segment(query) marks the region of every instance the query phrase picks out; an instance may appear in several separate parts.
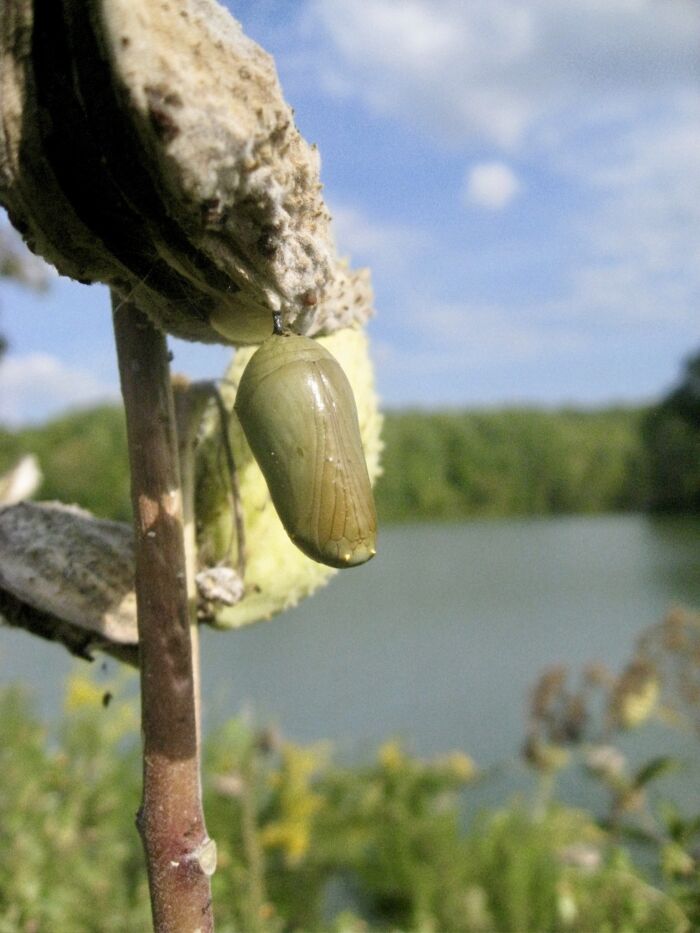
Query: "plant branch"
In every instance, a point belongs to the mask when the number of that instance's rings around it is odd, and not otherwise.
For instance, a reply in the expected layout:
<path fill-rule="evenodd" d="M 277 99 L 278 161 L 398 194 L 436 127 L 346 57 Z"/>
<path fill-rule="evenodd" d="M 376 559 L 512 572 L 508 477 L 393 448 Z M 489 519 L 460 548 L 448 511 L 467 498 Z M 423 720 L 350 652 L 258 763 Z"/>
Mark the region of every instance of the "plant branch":
<path fill-rule="evenodd" d="M 143 797 L 137 820 L 145 850 L 155 931 L 159 933 L 208 933 L 213 930 L 210 881 L 216 850 L 206 831 L 202 807 L 184 550 L 181 499 L 172 396 L 165 336 L 131 303 L 121 301 L 113 294 L 114 324 L 122 390 L 126 414 L 135 532 L 135 576 L 140 657 L 144 770 Z"/>
<path fill-rule="evenodd" d="M 176 375 L 172 380 L 181 488 L 187 597 L 189 618 L 196 722 L 198 746 L 201 746 L 201 681 L 200 646 L 197 605 L 197 587 L 196 583 L 197 563 L 195 500 L 195 453 L 198 429 L 207 403 L 212 391 L 210 383 L 190 383 L 186 377 Z"/>

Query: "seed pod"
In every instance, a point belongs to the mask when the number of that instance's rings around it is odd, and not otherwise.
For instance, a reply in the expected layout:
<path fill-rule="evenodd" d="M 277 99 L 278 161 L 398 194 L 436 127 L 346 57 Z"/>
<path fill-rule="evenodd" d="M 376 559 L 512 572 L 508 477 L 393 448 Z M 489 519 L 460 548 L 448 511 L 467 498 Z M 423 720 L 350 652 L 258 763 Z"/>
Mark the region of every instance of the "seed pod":
<path fill-rule="evenodd" d="M 261 345 L 245 368 L 234 405 L 249 444 L 264 475 L 277 512 L 292 541 L 313 560 L 339 568 L 359 565 L 375 555 L 376 515 L 372 491 L 362 447 L 356 407 L 350 385 L 338 361 L 316 341 L 296 335 L 274 334 Z"/>

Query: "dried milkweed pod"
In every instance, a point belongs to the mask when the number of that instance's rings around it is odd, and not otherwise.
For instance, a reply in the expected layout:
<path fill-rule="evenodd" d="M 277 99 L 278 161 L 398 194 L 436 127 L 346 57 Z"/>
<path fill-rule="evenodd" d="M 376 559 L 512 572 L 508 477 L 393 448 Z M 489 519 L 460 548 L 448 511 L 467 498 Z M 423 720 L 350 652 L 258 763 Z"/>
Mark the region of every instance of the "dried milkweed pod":
<path fill-rule="evenodd" d="M 281 92 L 272 58 L 243 33 L 238 23 L 215 0 L 172 0 L 168 3 L 121 0 L 5 0 L 0 25 L 0 201 L 31 247 L 64 274 L 84 282 L 102 281 L 134 301 L 162 329 L 186 339 L 237 344 L 259 343 L 269 334 L 270 312 L 281 311 L 286 324 L 299 333 L 316 334 L 363 322 L 372 311 L 367 274 L 349 270 L 336 253 L 321 192 L 318 153 L 300 135 Z"/>
<path fill-rule="evenodd" d="M 126 524 L 98 519 L 81 509 L 56 503 L 23 502 L 0 509 L 0 612 L 8 622 L 47 639 L 63 643 L 73 653 L 89 658 L 96 648 L 134 664 L 137 660 L 136 602 L 133 587 L 133 533 Z"/>
<path fill-rule="evenodd" d="M 353 270 L 337 255 L 321 190 L 318 153 L 300 137 L 280 89 L 272 58 L 244 35 L 238 23 L 214 0 L 54 0 L 6 0 L 0 20 L 0 200 L 29 244 L 64 274 L 85 282 L 103 281 L 147 313 L 162 330 L 188 339 L 242 345 L 230 373 L 238 380 L 252 345 L 269 335 L 271 312 L 280 312 L 285 326 L 299 334 L 337 341 L 359 406 L 360 428 L 372 478 L 378 474 L 379 419 L 363 325 L 373 311 L 368 270 Z M 333 573 L 290 547 L 272 507 L 264 481 L 244 441 L 231 426 L 241 482 L 248 548 L 244 597 L 237 605 L 217 607 L 213 621 L 226 627 L 268 617 L 307 596 Z M 222 471 L 215 440 L 199 463 L 198 540 L 204 570 L 228 562 L 231 541 L 230 480 L 216 481 Z M 221 432 L 217 415 L 207 421 L 208 438 Z"/>

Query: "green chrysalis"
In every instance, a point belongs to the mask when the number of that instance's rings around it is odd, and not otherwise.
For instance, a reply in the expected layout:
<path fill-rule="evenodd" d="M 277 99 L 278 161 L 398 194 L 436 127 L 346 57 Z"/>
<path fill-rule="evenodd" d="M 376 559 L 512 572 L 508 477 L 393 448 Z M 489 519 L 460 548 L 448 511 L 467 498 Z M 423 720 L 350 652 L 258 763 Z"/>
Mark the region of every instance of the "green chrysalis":
<path fill-rule="evenodd" d="M 245 368 L 237 393 L 235 409 L 250 447 L 264 475 L 277 512 L 291 540 L 313 560 L 339 568 L 354 566 L 369 560 L 376 552 L 376 515 L 371 485 L 363 452 L 356 407 L 351 387 L 338 361 L 316 341 L 301 336 L 275 333 L 261 345 Z"/>

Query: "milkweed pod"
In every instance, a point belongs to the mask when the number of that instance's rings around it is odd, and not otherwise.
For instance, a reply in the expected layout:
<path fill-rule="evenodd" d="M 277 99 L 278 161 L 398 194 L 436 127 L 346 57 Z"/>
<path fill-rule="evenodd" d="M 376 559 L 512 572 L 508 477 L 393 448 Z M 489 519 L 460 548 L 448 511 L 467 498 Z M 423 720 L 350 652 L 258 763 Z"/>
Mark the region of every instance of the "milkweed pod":
<path fill-rule="evenodd" d="M 296 335 L 274 334 L 256 350 L 244 372 L 236 395 L 235 409 L 256 461 L 264 474 L 275 508 L 291 540 L 313 560 L 339 568 L 358 565 L 372 558 L 376 551 L 376 512 L 360 435 L 357 412 L 351 387 L 338 361 L 316 341 Z"/>

